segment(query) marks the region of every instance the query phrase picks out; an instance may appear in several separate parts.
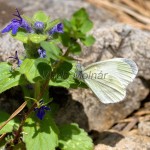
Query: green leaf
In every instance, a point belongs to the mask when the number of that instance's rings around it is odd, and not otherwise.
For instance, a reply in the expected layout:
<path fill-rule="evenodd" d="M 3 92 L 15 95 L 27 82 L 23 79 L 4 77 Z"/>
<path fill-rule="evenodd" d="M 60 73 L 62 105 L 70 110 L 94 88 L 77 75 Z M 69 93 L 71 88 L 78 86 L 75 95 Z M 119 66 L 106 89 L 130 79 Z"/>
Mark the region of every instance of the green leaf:
<path fill-rule="evenodd" d="M 70 23 L 71 22 L 65 19 L 63 20 L 64 30 L 64 31 L 69 32 L 72 28 L 72 24 Z"/>
<path fill-rule="evenodd" d="M 95 39 L 91 34 L 89 37 L 88 35 L 85 39 L 81 39 L 81 42 L 86 46 L 90 46 L 94 44 L 95 40 Z"/>
<path fill-rule="evenodd" d="M 84 39 L 86 36 L 87 35 L 81 32 L 77 31 L 76 33 L 75 31 L 75 35 L 76 39 Z"/>
<path fill-rule="evenodd" d="M 35 22 L 38 21 L 45 23 L 47 23 L 49 20 L 50 19 L 49 16 L 45 15 L 47 14 L 42 11 L 39 11 L 35 13 L 33 17 L 33 19 Z"/>
<path fill-rule="evenodd" d="M 71 21 L 72 25 L 76 26 L 78 28 L 82 26 L 82 25 L 89 17 L 85 9 L 83 8 L 80 9 L 74 13 L 71 19 Z"/>
<path fill-rule="evenodd" d="M 25 146 L 26 145 L 22 142 L 18 143 L 17 145 L 13 146 L 13 150 L 26 150 Z"/>
<path fill-rule="evenodd" d="M 27 43 L 28 39 L 28 34 L 24 31 L 20 29 L 19 30 L 16 35 L 12 35 L 14 38 L 24 43 Z"/>
<path fill-rule="evenodd" d="M 59 23 L 60 23 L 60 19 L 55 19 L 57 20 L 54 20 L 50 22 L 48 22 L 45 30 L 46 31 L 50 30 L 52 28 Z"/>
<path fill-rule="evenodd" d="M 60 133 L 59 142 L 59 146 L 61 149 L 62 150 L 93 150 L 93 145 L 92 140 L 83 129 L 79 128 L 80 127 L 76 124 L 75 124 L 71 123 L 73 124 L 60 126 Z"/>
<path fill-rule="evenodd" d="M 36 59 L 35 64 L 38 71 L 40 75 L 44 80 L 48 78 L 51 73 L 51 69 L 52 71 L 50 64 L 49 66 L 49 62 L 45 59 L 41 58 L 37 58 L 39 59 Z"/>
<path fill-rule="evenodd" d="M 37 34 L 31 34 L 30 33 L 29 38 L 33 43 L 39 43 L 47 39 L 48 36 L 47 35 Z"/>
<path fill-rule="evenodd" d="M 57 46 L 54 44 L 50 42 L 48 42 L 44 41 L 40 43 L 42 48 L 45 50 L 46 50 L 47 57 L 48 59 L 51 58 L 51 59 L 56 60 L 58 59 L 60 54 L 62 53 L 58 47 L 59 46 Z"/>
<path fill-rule="evenodd" d="M 50 43 L 56 45 L 61 43 L 61 41 L 60 36 L 59 38 L 53 39 L 50 41 Z"/>
<path fill-rule="evenodd" d="M 0 143 L 0 150 L 5 150 L 5 146 L 6 142 L 5 140 L 1 140 Z"/>
<path fill-rule="evenodd" d="M 75 71 L 76 67 L 74 62 L 73 65 L 71 63 L 67 62 L 63 62 L 58 68 L 56 73 L 52 75 L 52 77 L 49 83 L 50 86 L 55 86 L 68 88 L 73 84 L 75 83 L 75 77 L 74 79 L 75 75 L 74 77 L 75 73 Z"/>
<path fill-rule="evenodd" d="M 0 135 L 6 133 L 12 132 L 14 125 L 18 125 L 15 121 L 14 119 L 10 120 L 0 131 Z M 0 120 L 0 126 L 11 116 L 5 112 L 1 111 L 0 112 L 0 117 L 1 115 Z"/>
<path fill-rule="evenodd" d="M 46 115 L 45 115 L 43 120 L 39 120 L 39 119 L 34 117 L 30 118 L 27 119 L 25 124 L 23 128 L 24 133 L 23 135 L 23 139 L 26 145 L 27 150 L 55 150 L 55 149 L 58 145 L 58 129 L 55 123 L 49 114 L 48 113 L 50 112 L 46 112 Z"/>
<path fill-rule="evenodd" d="M 73 84 L 70 85 L 70 88 L 75 89 L 80 88 L 78 87 L 83 88 L 89 89 L 88 88 L 88 87 L 85 83 L 85 82 L 77 80 L 78 79 L 75 79 Z"/>
<path fill-rule="evenodd" d="M 82 33 L 86 33 L 91 30 L 93 26 L 93 22 L 92 21 L 88 19 L 89 20 L 86 20 L 80 28 L 80 30 Z"/>
<path fill-rule="evenodd" d="M 73 15 L 74 18 L 81 18 L 85 19 L 89 18 L 88 13 L 87 13 L 85 8 L 80 8 L 80 9 L 76 11 Z"/>
<path fill-rule="evenodd" d="M 21 65 L 20 68 L 20 70 L 19 70 L 21 74 L 24 74 L 29 82 L 32 83 L 34 83 L 42 79 L 42 78 L 39 73 L 38 69 L 36 68 L 35 61 L 34 59 L 25 59 Z"/>
<path fill-rule="evenodd" d="M 1 63 L 0 64 L 0 75 L 1 73 L 0 78 L 0 93 L 1 93 L 15 86 L 25 84 L 25 78 L 22 78 L 24 77 L 20 75 L 18 71 L 11 71 L 12 69 L 11 70 L 11 65 L 7 64 L 9 63 L 3 62 Z"/>
<path fill-rule="evenodd" d="M 69 33 L 65 32 L 64 33 L 60 35 L 61 40 L 63 45 L 66 47 L 68 47 L 70 43 L 70 38 Z"/>
<path fill-rule="evenodd" d="M 70 42 L 69 51 L 74 54 L 80 54 L 81 50 L 81 48 L 80 44 L 79 44 L 76 42 L 72 42 L 74 41 Z"/>

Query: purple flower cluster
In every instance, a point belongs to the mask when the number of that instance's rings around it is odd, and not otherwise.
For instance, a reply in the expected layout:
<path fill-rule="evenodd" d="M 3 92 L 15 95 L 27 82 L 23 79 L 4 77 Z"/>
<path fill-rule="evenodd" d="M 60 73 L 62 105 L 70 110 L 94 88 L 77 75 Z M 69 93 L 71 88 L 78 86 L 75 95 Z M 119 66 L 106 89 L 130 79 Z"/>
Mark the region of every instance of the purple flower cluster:
<path fill-rule="evenodd" d="M 2 31 L 2 33 L 9 32 L 11 30 L 12 30 L 12 34 L 15 35 L 17 33 L 18 29 L 19 28 L 23 28 L 28 32 L 32 32 L 32 29 L 28 24 L 21 16 L 18 10 L 16 9 L 17 14 L 12 14 L 17 17 L 19 18 L 15 18 L 11 20 L 11 23 L 6 26 Z"/>
<path fill-rule="evenodd" d="M 38 21 L 34 23 L 34 27 L 32 28 L 21 16 L 17 8 L 16 10 L 17 14 L 12 14 L 18 18 L 16 18 L 12 19 L 10 23 L 0 32 L 4 33 L 9 32 L 11 30 L 12 30 L 12 34 L 15 35 L 16 35 L 17 32 L 19 28 L 22 28 L 26 30 L 27 32 L 32 33 L 39 33 L 43 32 L 43 30 L 45 26 L 43 22 Z M 51 35 L 55 33 L 63 33 L 63 25 L 64 24 L 60 23 L 56 25 L 53 28 L 47 32 Z"/>
<path fill-rule="evenodd" d="M 38 21 L 34 23 L 34 27 L 36 31 L 43 31 L 44 27 L 44 23 L 39 21 Z"/>
<path fill-rule="evenodd" d="M 51 35 L 55 33 L 63 33 L 63 25 L 64 24 L 60 23 L 56 25 L 49 31 L 50 36 Z"/>
<path fill-rule="evenodd" d="M 38 53 L 40 57 L 41 58 L 45 58 L 46 56 L 46 51 L 44 49 L 40 48 L 38 49 Z"/>
<path fill-rule="evenodd" d="M 0 32 L 4 33 L 8 32 L 12 30 L 12 34 L 15 35 L 16 35 L 19 28 L 23 28 L 24 29 L 29 33 L 45 34 L 49 34 L 50 36 L 54 34 L 55 33 L 63 33 L 63 28 L 64 28 L 62 23 L 59 23 L 56 25 L 46 33 L 43 33 L 44 31 L 45 26 L 47 26 L 43 23 L 45 22 L 37 21 L 35 22 L 33 26 L 29 25 L 21 16 L 18 10 L 17 8 L 16 10 L 16 14 L 12 14 L 18 18 L 16 18 L 12 19 L 11 22 Z M 46 51 L 44 49 L 40 48 L 36 51 L 38 52 L 40 58 L 45 58 L 46 56 Z M 16 51 L 15 56 L 9 58 L 12 58 L 16 60 L 17 60 L 18 67 L 20 66 L 22 62 L 18 57 L 18 55 Z"/>

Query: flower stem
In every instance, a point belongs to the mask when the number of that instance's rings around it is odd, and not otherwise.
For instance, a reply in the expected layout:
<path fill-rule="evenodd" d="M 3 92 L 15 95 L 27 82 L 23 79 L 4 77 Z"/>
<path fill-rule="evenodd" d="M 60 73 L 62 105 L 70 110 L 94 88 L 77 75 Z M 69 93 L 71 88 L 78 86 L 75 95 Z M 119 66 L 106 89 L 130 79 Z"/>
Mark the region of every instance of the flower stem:
<path fill-rule="evenodd" d="M 49 74 L 49 75 L 44 83 L 42 87 L 42 90 L 40 90 L 40 83 L 36 83 L 35 86 L 35 91 L 34 96 L 37 101 L 39 101 L 43 96 L 45 92 L 48 87 L 51 76 L 51 74 Z M 14 138 L 13 143 L 15 144 L 18 140 L 20 136 L 21 131 L 22 133 L 22 128 L 26 120 L 29 116 L 30 114 L 36 106 L 38 104 L 35 102 L 28 111 L 25 115 L 23 120 L 22 120 L 18 129 Z M 57 64 L 55 64 L 54 68 L 53 73 L 56 73 L 57 70 L 61 64 L 61 62 L 62 64 L 64 60 L 60 60 Z M 68 49 L 63 56 L 68 56 L 69 54 L 69 49 Z"/>
<path fill-rule="evenodd" d="M 38 96 L 40 92 L 40 82 L 36 82 L 34 88 L 34 98 L 36 99 Z"/>

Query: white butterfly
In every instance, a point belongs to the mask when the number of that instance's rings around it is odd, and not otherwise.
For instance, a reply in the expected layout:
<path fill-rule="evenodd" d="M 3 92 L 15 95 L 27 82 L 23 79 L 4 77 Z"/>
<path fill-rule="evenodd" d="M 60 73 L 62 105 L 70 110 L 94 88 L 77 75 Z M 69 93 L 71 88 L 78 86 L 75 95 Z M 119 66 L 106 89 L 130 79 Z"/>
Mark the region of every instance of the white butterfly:
<path fill-rule="evenodd" d="M 88 66 L 84 68 L 79 64 L 77 64 L 77 77 L 84 80 L 84 81 L 88 86 L 95 94 L 99 99 L 101 102 L 106 103 L 115 103 L 121 101 L 125 98 L 126 94 L 126 88 L 129 83 L 133 81 L 133 80 L 136 76 L 138 71 L 138 68 L 134 61 L 124 58 L 115 58 L 109 60 L 93 63 Z"/>

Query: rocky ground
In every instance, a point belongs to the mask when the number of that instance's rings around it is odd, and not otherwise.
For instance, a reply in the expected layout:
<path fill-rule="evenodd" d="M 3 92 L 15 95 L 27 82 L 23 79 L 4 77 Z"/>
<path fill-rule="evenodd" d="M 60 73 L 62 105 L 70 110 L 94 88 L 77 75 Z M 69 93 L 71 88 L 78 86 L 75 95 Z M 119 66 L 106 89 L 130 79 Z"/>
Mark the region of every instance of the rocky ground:
<path fill-rule="evenodd" d="M 94 23 L 93 34 L 96 39 L 96 43 L 92 47 L 88 48 L 83 47 L 83 52 L 80 58 L 87 58 L 83 60 L 83 65 L 86 65 L 90 63 L 115 57 L 124 57 L 133 59 L 137 64 L 139 68 L 139 72 L 137 77 L 133 83 L 129 85 L 126 99 L 122 102 L 115 104 L 105 105 L 99 102 L 90 90 L 84 89 L 70 90 L 69 92 L 70 96 L 58 113 L 56 119 L 58 123 L 72 122 L 76 122 L 90 134 L 95 144 L 95 150 L 150 150 L 150 97 L 149 93 L 150 83 L 150 33 L 147 31 L 143 31 L 124 24 L 118 23 L 116 18 L 113 17 L 110 13 L 103 9 L 99 9 L 82 0 L 69 0 L 65 1 L 53 0 L 41 0 L 31 1 L 17 0 L 13 1 L 9 0 L 0 0 L 0 13 L 1 17 L 0 24 L 0 28 L 4 27 L 10 20 L 12 16 L 10 15 L 14 12 L 15 8 L 19 8 L 24 13 L 30 16 L 37 10 L 43 10 L 47 13 L 54 19 L 59 17 L 64 18 L 69 18 L 73 12 L 82 7 L 86 8 L 90 15 L 90 16 Z M 0 60 L 3 61 L 11 55 L 13 55 L 16 49 L 19 53 L 23 52 L 23 47 L 21 43 L 14 40 L 8 35 L 0 35 Z M 2 102 L 9 98 L 5 95 L 0 96 L 0 107 L 10 108 L 10 100 L 4 104 Z"/>

